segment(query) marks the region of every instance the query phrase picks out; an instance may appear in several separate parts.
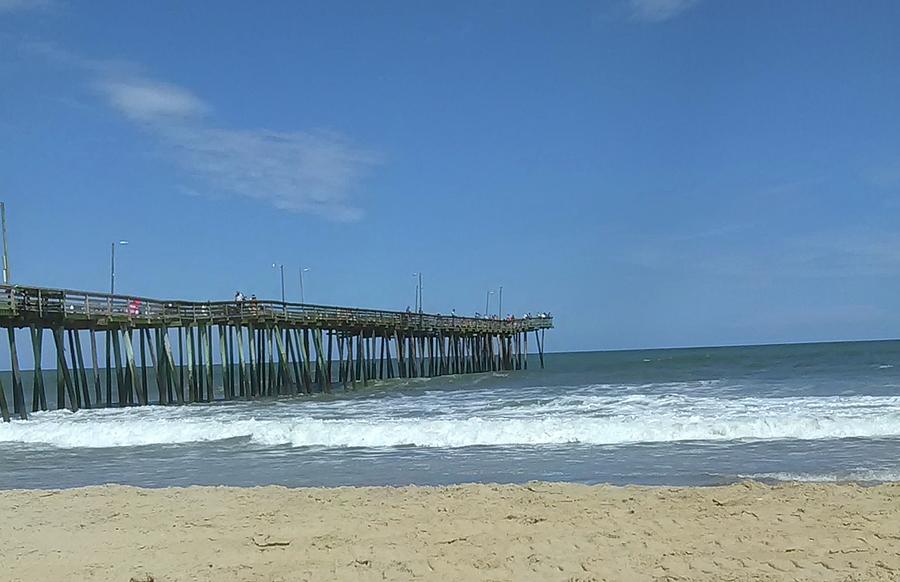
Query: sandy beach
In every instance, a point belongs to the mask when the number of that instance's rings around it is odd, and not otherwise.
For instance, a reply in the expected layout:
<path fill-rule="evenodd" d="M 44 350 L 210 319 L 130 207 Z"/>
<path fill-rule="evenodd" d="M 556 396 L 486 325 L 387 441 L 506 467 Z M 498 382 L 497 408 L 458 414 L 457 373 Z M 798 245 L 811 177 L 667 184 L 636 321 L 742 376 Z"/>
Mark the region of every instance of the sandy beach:
<path fill-rule="evenodd" d="M 643 488 L 534 483 L 522 486 L 473 485 L 433 488 L 349 488 L 319 489 L 190 487 L 155 490 L 110 486 L 54 491 L 8 491 L 0 493 L 0 579 L 21 581 L 84 580 L 122 581 L 229 580 L 277 581 L 330 580 L 547 580 L 571 581 L 616 580 L 900 580 L 900 485 L 862 486 L 805 484 L 772 487 L 755 483 L 709 488 Z"/>

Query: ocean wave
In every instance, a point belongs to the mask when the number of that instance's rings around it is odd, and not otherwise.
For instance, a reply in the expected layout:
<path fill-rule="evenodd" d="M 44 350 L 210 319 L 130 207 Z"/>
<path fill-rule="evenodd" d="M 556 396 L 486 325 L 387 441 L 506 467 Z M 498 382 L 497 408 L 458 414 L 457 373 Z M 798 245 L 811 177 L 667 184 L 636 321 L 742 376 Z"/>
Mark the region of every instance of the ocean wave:
<path fill-rule="evenodd" d="M 260 409 L 249 407 L 150 407 L 70 413 L 62 411 L 34 414 L 32 420 L 0 424 L 0 442 L 44 444 L 62 448 L 135 446 L 205 442 L 241 438 L 263 446 L 326 447 L 365 447 L 376 448 L 406 446 L 449 448 L 476 446 L 520 446 L 576 444 L 605 445 L 691 441 L 773 440 L 786 439 L 809 440 L 900 436 L 900 397 L 751 398 L 733 399 L 702 397 L 634 395 L 617 399 L 582 398 L 580 403 L 568 400 L 556 407 L 551 403 L 476 414 L 466 410 L 437 415 L 391 417 L 390 401 L 379 414 L 364 418 L 316 418 L 314 405 Z"/>
<path fill-rule="evenodd" d="M 780 472 L 757 473 L 738 476 L 742 478 L 763 481 L 818 483 L 887 483 L 900 481 L 900 470 L 883 470 L 867 469 L 841 473 L 802 473 Z"/>

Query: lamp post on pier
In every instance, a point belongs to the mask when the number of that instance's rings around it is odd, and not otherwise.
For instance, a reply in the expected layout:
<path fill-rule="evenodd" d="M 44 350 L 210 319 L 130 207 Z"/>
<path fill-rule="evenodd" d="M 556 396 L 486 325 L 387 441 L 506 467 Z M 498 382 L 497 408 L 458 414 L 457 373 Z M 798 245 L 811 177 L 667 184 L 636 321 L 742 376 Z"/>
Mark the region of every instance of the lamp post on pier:
<path fill-rule="evenodd" d="M 3 284 L 9 284 L 11 280 L 10 271 L 7 238 L 7 227 L 6 218 L 5 203 L 0 202 L 0 219 L 2 219 L 2 243 L 3 261 L 2 265 L 3 273 Z"/>
<path fill-rule="evenodd" d="M 417 277 L 416 296 L 416 312 L 421 314 L 423 310 L 422 303 L 422 272 L 417 272 L 413 273 L 413 277 Z"/>
<path fill-rule="evenodd" d="M 492 289 L 487 292 L 486 298 L 485 317 L 485 319 L 489 318 L 490 304 L 490 297 L 495 293 Z"/>
<path fill-rule="evenodd" d="M 284 305 L 285 302 L 285 289 L 284 268 L 284 264 L 279 264 L 273 263 L 272 268 L 278 267 L 280 271 L 281 295 L 281 300 Z"/>
<path fill-rule="evenodd" d="M 300 266 L 299 270 L 300 292 L 301 304 L 305 304 L 304 291 L 304 273 L 312 270 L 308 267 Z"/>
<path fill-rule="evenodd" d="M 498 307 L 498 319 L 502 319 L 502 306 L 503 290 L 503 286 L 501 285 L 499 286 Z"/>
<path fill-rule="evenodd" d="M 125 240 L 119 240 L 119 241 L 111 243 L 111 279 L 110 294 L 115 296 L 116 268 L 116 246 L 125 246 L 129 244 L 129 241 Z"/>

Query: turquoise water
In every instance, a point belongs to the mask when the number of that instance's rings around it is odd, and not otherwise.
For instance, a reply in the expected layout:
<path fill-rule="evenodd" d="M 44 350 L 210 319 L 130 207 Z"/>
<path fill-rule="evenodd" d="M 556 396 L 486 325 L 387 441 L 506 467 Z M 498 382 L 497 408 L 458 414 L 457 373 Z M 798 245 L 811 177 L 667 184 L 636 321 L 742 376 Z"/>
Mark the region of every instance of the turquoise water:
<path fill-rule="evenodd" d="M 900 481 L 900 341 L 554 354 L 547 356 L 547 369 L 390 382 L 365 390 L 304 398 L 185 406 L 48 412 L 0 426 L 0 488 L 63 487 L 112 482 L 148 486 L 203 484 L 253 485 L 274 483 L 288 485 L 441 484 L 478 481 L 519 482 L 534 480 L 685 485 L 721 484 L 739 480 Z"/>

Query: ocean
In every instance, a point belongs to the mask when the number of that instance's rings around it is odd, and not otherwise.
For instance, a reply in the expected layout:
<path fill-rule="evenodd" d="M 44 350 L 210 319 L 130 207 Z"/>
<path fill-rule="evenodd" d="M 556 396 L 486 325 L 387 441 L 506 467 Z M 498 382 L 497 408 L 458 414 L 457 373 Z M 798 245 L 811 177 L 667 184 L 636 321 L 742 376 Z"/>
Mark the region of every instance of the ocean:
<path fill-rule="evenodd" d="M 862 342 L 547 354 L 546 368 L 523 371 L 383 382 L 351 392 L 249 402 L 221 402 L 178 407 L 160 406 L 35 413 L 31 420 L 0 424 L 0 488 L 60 488 L 109 483 L 143 486 L 232 485 L 340 486 L 345 485 L 437 485 L 472 482 L 520 483 L 533 480 L 681 486 L 725 484 L 748 479 L 876 482 L 900 480 L 900 341 Z"/>

